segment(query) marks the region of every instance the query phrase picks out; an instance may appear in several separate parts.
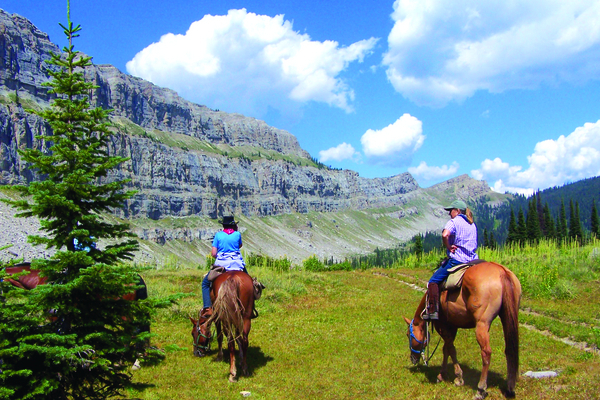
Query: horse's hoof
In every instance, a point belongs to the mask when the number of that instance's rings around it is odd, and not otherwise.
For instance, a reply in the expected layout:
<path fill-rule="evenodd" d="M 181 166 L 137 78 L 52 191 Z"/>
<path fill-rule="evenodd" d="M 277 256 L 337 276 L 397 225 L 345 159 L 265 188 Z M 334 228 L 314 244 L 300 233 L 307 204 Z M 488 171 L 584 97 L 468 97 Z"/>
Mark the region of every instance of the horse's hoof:
<path fill-rule="evenodd" d="M 440 374 L 437 376 L 437 380 L 436 383 L 440 383 L 444 381 L 445 380 L 442 374 Z"/>
<path fill-rule="evenodd" d="M 230 375 L 229 378 L 229 382 L 233 383 L 237 382 L 237 377 L 232 375 Z"/>
<path fill-rule="evenodd" d="M 488 394 L 487 391 L 478 390 L 478 393 L 474 396 L 474 400 L 482 400 L 486 398 Z"/>
<path fill-rule="evenodd" d="M 464 380 L 461 378 L 457 378 L 459 377 L 455 378 L 454 382 L 455 386 L 458 386 L 459 387 L 464 385 Z"/>

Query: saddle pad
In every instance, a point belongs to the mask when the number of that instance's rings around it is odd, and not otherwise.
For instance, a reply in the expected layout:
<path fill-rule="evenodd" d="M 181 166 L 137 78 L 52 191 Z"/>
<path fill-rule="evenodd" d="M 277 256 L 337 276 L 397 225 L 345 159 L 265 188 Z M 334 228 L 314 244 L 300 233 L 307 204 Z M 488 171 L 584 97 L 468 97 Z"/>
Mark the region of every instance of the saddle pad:
<path fill-rule="evenodd" d="M 450 274 L 446 280 L 440 285 L 440 290 L 450 290 L 455 289 L 461 287 L 464 274 L 469 267 L 486 261 L 478 259 L 467 263 L 457 265 L 448 269 L 448 271 Z"/>

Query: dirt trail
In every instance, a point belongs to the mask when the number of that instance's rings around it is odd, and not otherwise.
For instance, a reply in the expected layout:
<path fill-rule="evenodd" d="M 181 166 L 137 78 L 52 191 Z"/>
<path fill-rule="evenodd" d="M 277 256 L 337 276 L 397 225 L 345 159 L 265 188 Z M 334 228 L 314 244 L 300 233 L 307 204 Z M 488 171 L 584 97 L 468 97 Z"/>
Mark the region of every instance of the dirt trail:
<path fill-rule="evenodd" d="M 590 345 L 585 342 L 579 342 L 566 338 L 559 337 L 546 330 L 541 330 L 529 324 L 519 323 L 520 326 L 531 331 L 534 331 L 552 339 L 584 351 L 600 356 L 600 349 Z M 426 289 L 413 283 L 407 282 L 401 279 L 393 278 L 386 274 L 381 272 L 374 272 L 373 274 L 389 278 L 399 283 L 406 285 L 415 290 L 425 293 Z M 541 315 L 529 309 L 524 308 L 520 308 L 520 312 L 533 315 Z M 572 321 L 565 321 L 555 318 L 547 317 L 560 322 L 565 323 L 579 324 Z M 408 278 L 415 279 L 411 275 L 399 274 L 401 276 L 405 276 Z M 579 325 L 585 326 L 585 324 L 581 324 Z"/>

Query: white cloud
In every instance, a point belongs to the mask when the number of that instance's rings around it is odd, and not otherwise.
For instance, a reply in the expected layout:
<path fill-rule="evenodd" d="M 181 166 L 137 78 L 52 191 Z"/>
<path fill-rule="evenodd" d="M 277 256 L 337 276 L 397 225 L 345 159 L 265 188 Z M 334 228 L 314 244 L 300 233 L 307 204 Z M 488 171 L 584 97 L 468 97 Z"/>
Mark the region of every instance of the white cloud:
<path fill-rule="evenodd" d="M 453 162 L 450 166 L 444 165 L 440 167 L 436 166 L 428 166 L 426 162 L 422 161 L 417 167 L 412 167 L 408 168 L 408 172 L 412 174 L 413 176 L 420 177 L 426 180 L 433 180 L 445 178 L 455 175 L 458 171 L 459 165 L 457 162 Z"/>
<path fill-rule="evenodd" d="M 491 160 L 487 159 L 482 162 L 480 169 L 471 171 L 472 176 L 477 179 L 484 179 L 490 182 L 495 181 L 493 188 L 498 191 L 508 190 L 515 192 L 536 190 L 561 185 L 568 181 L 575 181 L 600 175 L 600 120 L 595 123 L 586 123 L 567 136 L 562 135 L 556 140 L 547 140 L 537 143 L 532 154 L 528 158 L 529 167 L 525 170 L 520 166 L 512 166 L 498 158 Z"/>
<path fill-rule="evenodd" d="M 126 66 L 129 73 L 174 90 L 187 99 L 216 108 L 238 112 L 256 117 L 265 115 L 269 107 L 286 114 L 294 114 L 304 102 L 316 101 L 340 108 L 348 112 L 352 111 L 353 91 L 339 76 L 353 61 L 362 62 L 378 41 L 374 38 L 360 41 L 343 48 L 335 41 L 312 41 L 308 35 L 294 32 L 292 22 L 284 20 L 283 14 L 273 17 L 249 13 L 244 9 L 229 11 L 227 15 L 217 16 L 207 15 L 192 24 L 185 34 L 166 34 L 157 42 L 140 51 Z"/>
<path fill-rule="evenodd" d="M 542 84 L 583 81 L 600 78 L 598 63 L 600 56 L 600 3 L 596 0 L 565 1 L 561 0 L 517 0 L 513 1 L 491 0 L 486 1 L 470 0 L 395 0 L 392 19 L 396 22 L 388 37 L 388 50 L 382 62 L 387 68 L 388 78 L 396 90 L 415 103 L 423 105 L 442 106 L 453 100 L 461 101 L 480 90 L 499 92 L 511 89 L 534 88 Z"/>
<path fill-rule="evenodd" d="M 336 161 L 342 161 L 348 159 L 352 159 L 356 160 L 360 155 L 354 148 L 353 146 L 344 142 L 338 146 L 323 150 L 319 152 L 319 162 L 325 162 L 333 160 Z"/>
<path fill-rule="evenodd" d="M 425 137 L 422 132 L 422 122 L 409 114 L 404 114 L 395 122 L 380 130 L 375 130 L 369 129 L 361 138 L 361 142 L 364 154 L 375 162 L 392 166 L 406 165 L 412 160 L 412 156 L 423 144 Z"/>

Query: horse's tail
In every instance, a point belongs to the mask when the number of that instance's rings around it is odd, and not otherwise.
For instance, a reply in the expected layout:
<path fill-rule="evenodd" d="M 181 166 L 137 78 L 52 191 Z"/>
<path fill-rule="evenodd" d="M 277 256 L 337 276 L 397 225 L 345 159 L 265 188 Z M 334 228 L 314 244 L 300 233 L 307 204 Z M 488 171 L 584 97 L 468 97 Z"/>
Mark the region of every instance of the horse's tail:
<path fill-rule="evenodd" d="M 243 320 L 244 308 L 240 299 L 240 281 L 234 275 L 224 281 L 220 286 L 217 297 L 213 305 L 213 315 L 206 323 L 216 320 L 220 321 L 225 332 L 229 332 L 228 336 L 232 335 L 235 340 L 242 334 L 244 325 Z"/>
<path fill-rule="evenodd" d="M 521 295 L 521 286 L 516 276 L 510 271 L 507 268 L 505 272 L 502 276 L 502 306 L 500 312 L 500 316 L 503 327 L 505 342 L 505 352 L 507 363 L 507 393 L 513 397 L 518 373 L 519 357 L 519 332 L 518 314 Z"/>

